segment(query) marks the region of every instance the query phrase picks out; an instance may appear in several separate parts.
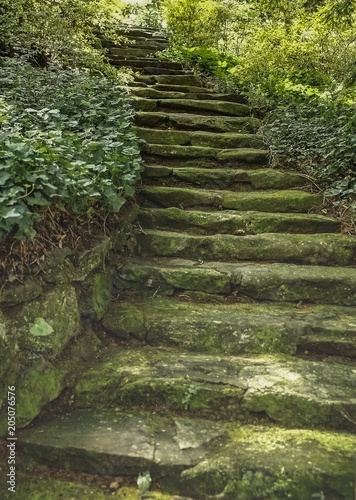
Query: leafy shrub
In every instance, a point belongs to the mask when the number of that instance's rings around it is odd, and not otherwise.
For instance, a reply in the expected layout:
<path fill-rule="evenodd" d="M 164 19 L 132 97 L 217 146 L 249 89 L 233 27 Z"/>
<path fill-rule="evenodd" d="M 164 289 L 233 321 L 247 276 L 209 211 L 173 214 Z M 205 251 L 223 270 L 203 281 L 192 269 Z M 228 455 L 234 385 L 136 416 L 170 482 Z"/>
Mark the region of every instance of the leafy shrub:
<path fill-rule="evenodd" d="M 320 182 L 327 189 L 326 194 L 332 196 L 338 195 L 352 199 L 356 196 L 356 122 L 355 105 L 351 105 L 341 102 L 336 95 L 307 95 L 304 88 L 274 93 L 274 109 L 268 117 L 264 130 L 278 163 L 286 166 L 301 167 Z"/>
<path fill-rule="evenodd" d="M 133 112 L 125 95 L 109 80 L 73 71 L 52 72 L 33 68 L 28 64 L 15 59 L 1 62 L 0 70 L 0 236 L 5 232 L 15 232 L 15 237 L 19 239 L 36 234 L 32 224 L 40 219 L 38 208 L 52 204 L 65 207 L 76 213 L 88 210 L 98 199 L 110 211 L 117 211 L 123 203 L 125 198 L 133 194 L 133 185 L 140 172 L 138 141 L 132 127 Z"/>
<path fill-rule="evenodd" d="M 224 37 L 224 25 L 229 16 L 229 10 L 227 4 L 222 0 L 164 0 L 162 5 L 163 9 L 164 17 L 171 32 L 173 43 L 180 45 L 184 44 L 189 47 L 196 46 L 210 46 L 217 47 L 220 38 Z"/>
<path fill-rule="evenodd" d="M 123 2 L 118 0 L 0 0 L 0 50 L 4 53 L 12 55 L 17 54 L 25 57 L 32 62 L 40 66 L 56 63 L 62 66 L 71 67 L 85 67 L 110 74 L 114 74 L 114 70 L 106 63 L 105 53 L 101 46 L 100 42 L 95 36 L 95 30 L 103 33 L 109 38 L 117 38 L 116 31 L 117 25 L 122 19 Z"/>
<path fill-rule="evenodd" d="M 219 87 L 226 87 L 233 88 L 236 84 L 234 77 L 237 62 L 236 58 L 231 55 L 211 47 L 197 47 L 175 46 L 168 49 L 161 54 L 161 58 L 167 58 L 171 60 L 178 61 L 191 65 L 194 69 L 198 71 L 202 77 L 213 77 L 217 82 Z"/>
<path fill-rule="evenodd" d="M 128 5 L 124 10 L 125 17 L 125 21 L 131 24 L 144 27 L 161 29 L 163 26 L 163 15 L 161 7 L 162 0 L 147 0 L 143 3 L 135 4 Z"/>

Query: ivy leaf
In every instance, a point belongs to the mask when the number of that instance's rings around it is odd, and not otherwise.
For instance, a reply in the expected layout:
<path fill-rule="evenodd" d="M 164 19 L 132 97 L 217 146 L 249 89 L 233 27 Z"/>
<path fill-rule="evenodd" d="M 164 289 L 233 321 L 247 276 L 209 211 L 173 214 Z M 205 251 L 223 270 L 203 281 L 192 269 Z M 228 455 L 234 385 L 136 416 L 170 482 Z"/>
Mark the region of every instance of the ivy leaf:
<path fill-rule="evenodd" d="M 47 336 L 54 332 L 53 328 L 42 318 L 41 317 L 37 318 L 36 318 L 34 323 L 30 328 L 29 330 L 32 335 L 37 336 Z"/>

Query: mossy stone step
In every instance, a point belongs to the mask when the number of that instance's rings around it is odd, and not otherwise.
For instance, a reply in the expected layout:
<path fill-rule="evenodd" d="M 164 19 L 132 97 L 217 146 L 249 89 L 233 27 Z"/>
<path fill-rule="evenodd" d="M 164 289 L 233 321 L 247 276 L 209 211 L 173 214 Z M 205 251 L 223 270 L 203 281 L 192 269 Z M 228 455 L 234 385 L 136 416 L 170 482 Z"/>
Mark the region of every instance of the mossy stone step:
<path fill-rule="evenodd" d="M 183 210 L 179 208 L 172 207 L 165 209 L 141 209 L 138 215 L 138 219 L 143 228 L 186 232 L 193 234 L 234 234 L 239 235 L 269 233 L 294 233 L 305 234 L 339 232 L 341 228 L 340 222 L 332 218 L 319 215 L 307 214 L 262 213 L 251 211 L 243 212 L 225 211 L 213 212 L 193 211 Z"/>
<path fill-rule="evenodd" d="M 174 92 L 183 93 L 209 93 L 213 92 L 209 88 L 201 86 L 196 86 L 178 85 L 160 84 L 156 84 L 149 87 L 155 90 L 162 91 Z"/>
<path fill-rule="evenodd" d="M 318 195 L 296 190 L 260 191 L 240 192 L 223 190 L 219 191 L 210 190 L 159 186 L 145 187 L 140 192 L 144 198 L 164 208 L 173 207 L 187 208 L 207 206 L 214 207 L 221 209 L 230 209 L 246 211 L 251 210 L 256 210 L 262 212 L 296 212 L 300 213 L 307 212 L 311 209 L 322 203 L 322 197 Z"/>
<path fill-rule="evenodd" d="M 153 165 L 147 165 L 144 169 L 143 176 L 152 183 L 172 186 L 177 185 L 181 185 L 208 187 L 215 187 L 219 189 L 228 189 L 244 191 L 266 189 L 282 189 L 306 185 L 305 178 L 295 173 L 279 171 L 274 169 L 247 170 L 227 169 L 205 169 L 191 167 L 187 168 L 181 167 L 175 168 Z"/>
<path fill-rule="evenodd" d="M 330 305 L 304 305 L 289 303 L 233 303 L 229 304 L 183 302 L 172 298 L 160 298 L 152 280 L 140 289 L 141 298 L 138 302 L 125 303 L 112 303 L 103 320 L 104 328 L 119 339 L 140 341 L 152 346 L 165 346 L 212 354 L 229 354 L 233 355 L 250 354 L 270 354 L 288 356 L 295 356 L 309 344 L 311 353 L 315 353 L 356 358 L 356 337 L 355 333 L 356 315 L 356 308 Z M 220 289 L 226 288 L 227 279 L 212 270 L 205 283 L 220 283 Z M 194 293 L 187 290 L 183 293 L 183 297 L 212 299 L 212 295 Z M 202 274 L 197 270 L 195 280 L 202 279 Z"/>
<path fill-rule="evenodd" d="M 117 34 L 127 37 L 131 37 L 137 39 L 144 38 L 148 40 L 153 40 L 157 39 L 165 41 L 168 41 L 168 37 L 161 31 L 154 28 L 146 28 L 130 26 L 120 26 L 116 31 Z"/>
<path fill-rule="evenodd" d="M 98 411 L 84 409 L 69 411 L 57 418 L 52 417 L 22 434 L 19 444 L 28 455 L 47 465 L 94 474 L 100 473 L 113 476 L 129 475 L 135 480 L 142 471 L 149 470 L 154 485 L 158 483 L 169 493 L 184 495 L 184 499 L 176 496 L 171 500 L 205 500 L 209 498 L 238 498 L 242 500 L 261 500 L 261 491 L 265 500 L 318 498 L 320 491 L 328 499 L 349 500 L 353 497 L 355 437 L 342 432 L 296 429 L 289 430 L 276 426 L 228 424 L 221 422 L 180 417 L 106 410 Z M 42 479 L 32 490 L 36 496 L 44 491 L 42 498 L 60 498 L 60 491 L 70 498 L 87 498 L 100 500 L 108 497 L 99 491 L 92 495 L 93 486 L 63 485 L 63 481 Z M 119 499 L 140 500 L 140 494 L 136 488 L 123 487 L 113 495 Z M 150 490 L 150 496 L 155 500 L 170 500 L 170 496 Z M 21 481 L 17 487 L 20 493 L 28 491 Z M 36 498 L 28 495 L 21 498 Z M 44 482 L 49 483 L 45 491 Z M 12 498 L 10 493 L 6 498 Z"/>
<path fill-rule="evenodd" d="M 137 97 L 134 100 L 134 107 L 136 111 L 168 111 L 172 110 L 176 112 L 180 110 L 184 112 L 190 111 L 194 113 L 201 114 L 235 116 L 239 116 L 241 117 L 250 115 L 250 108 L 244 104 L 210 100 L 168 99 L 162 99 L 158 100 L 154 99 L 148 99 Z M 167 71 L 179 71 L 177 70 L 164 70 Z"/>
<path fill-rule="evenodd" d="M 136 234 L 137 244 L 137 250 L 140 255 L 175 257 L 199 260 L 209 260 L 229 262 L 239 261 L 278 262 L 324 265 L 349 266 L 356 264 L 356 237 L 337 234 L 276 234 L 276 233 L 240 236 L 222 234 L 203 236 L 196 236 L 165 231 L 147 230 L 143 233 Z"/>
<path fill-rule="evenodd" d="M 160 108 L 167 110 L 178 110 L 195 112 L 199 112 L 202 114 L 207 113 L 213 115 L 240 116 L 250 116 L 251 112 L 250 107 L 244 104 L 212 100 L 213 101 L 206 100 L 180 99 L 162 99 L 160 102 Z"/>
<path fill-rule="evenodd" d="M 271 356 L 254 358 L 249 357 L 215 356 L 146 347 L 141 349 L 127 350 L 123 349 L 111 350 L 102 356 L 97 365 L 82 374 L 73 388 L 75 406 L 102 409 L 123 407 L 146 409 L 159 408 L 227 419 L 245 420 L 255 413 L 265 414 L 272 420 L 284 425 L 334 428 L 356 430 L 356 426 L 349 421 L 344 413 L 352 420 L 356 415 L 356 371 L 353 366 L 349 366 L 290 359 L 279 359 Z"/>
<path fill-rule="evenodd" d="M 164 91 L 153 88 L 146 87 L 144 88 L 138 88 L 132 91 L 132 94 L 136 96 L 145 98 L 162 99 L 181 99 L 204 100 L 214 100 L 231 102 L 238 103 L 244 103 L 246 99 L 242 95 L 238 94 L 208 93 L 205 88 L 203 92 L 181 92 L 177 91 L 169 90 Z"/>
<path fill-rule="evenodd" d="M 261 149 L 248 148 L 226 149 L 220 149 L 211 147 L 171 145 L 149 144 L 145 143 L 141 145 L 141 150 L 145 159 L 150 163 L 159 161 L 163 166 L 170 165 L 173 161 L 176 165 L 176 160 L 185 160 L 181 166 L 187 167 L 204 168 L 215 168 L 221 165 L 228 167 L 233 167 L 260 168 L 261 165 L 267 165 L 269 158 L 269 152 Z M 158 161 L 156 157 L 160 157 Z"/>
<path fill-rule="evenodd" d="M 193 261 L 179 259 L 175 260 L 162 258 L 153 260 L 141 259 L 132 260 L 117 272 L 114 280 L 115 288 L 121 290 L 134 288 L 152 294 L 152 289 L 158 289 L 160 294 L 170 295 L 178 291 L 196 291 L 213 294 L 225 294 L 275 302 L 298 302 L 330 304 L 349 306 L 355 306 L 356 313 L 356 268 L 317 266 L 308 266 L 288 264 L 225 263 L 217 262 L 198 263 Z M 356 341 L 356 323 L 354 327 Z"/>
<path fill-rule="evenodd" d="M 158 84 L 186 85 L 191 86 L 200 86 L 201 84 L 200 80 L 195 76 L 191 74 L 187 74 L 185 75 L 164 75 L 150 76 L 140 75 L 135 77 L 136 81 L 151 85 Z"/>
<path fill-rule="evenodd" d="M 132 46 L 121 47 L 123 46 L 117 47 L 110 47 L 109 52 L 111 55 L 130 59 L 133 58 L 142 58 L 143 56 L 147 56 L 154 55 L 162 49 L 156 46 L 149 47 L 130 45 Z"/>
<path fill-rule="evenodd" d="M 124 57 L 113 54 L 109 56 L 111 63 L 118 66 L 121 65 L 128 66 L 132 66 L 144 68 L 152 67 L 158 69 L 165 68 L 163 69 L 182 70 L 182 64 L 178 63 L 162 61 L 154 58 L 141 58 L 143 57 L 129 59 Z"/>
<path fill-rule="evenodd" d="M 181 76 L 179 75 L 185 76 L 188 72 L 185 70 L 171 69 L 163 67 L 157 67 L 157 65 L 144 65 L 140 63 L 136 64 L 134 60 L 128 61 L 124 60 L 120 61 L 115 60 L 110 62 L 111 64 L 118 67 L 127 67 L 132 69 L 138 72 L 144 76 L 168 76 L 172 75 L 175 76 Z"/>
<path fill-rule="evenodd" d="M 234 117 L 212 116 L 206 116 L 180 113 L 146 112 L 140 111 L 135 114 L 135 124 L 142 127 L 167 128 L 172 129 L 195 130 L 226 133 L 242 133 L 246 132 L 255 133 L 260 127 L 261 123 L 257 118 L 251 117 Z"/>
<path fill-rule="evenodd" d="M 211 147 L 219 149 L 246 148 L 264 149 L 265 147 L 262 139 L 254 134 L 228 133 L 197 132 L 189 131 L 164 130 L 138 127 L 136 130 L 138 137 L 144 140 L 150 144 L 177 145 L 187 145 L 207 147 Z"/>

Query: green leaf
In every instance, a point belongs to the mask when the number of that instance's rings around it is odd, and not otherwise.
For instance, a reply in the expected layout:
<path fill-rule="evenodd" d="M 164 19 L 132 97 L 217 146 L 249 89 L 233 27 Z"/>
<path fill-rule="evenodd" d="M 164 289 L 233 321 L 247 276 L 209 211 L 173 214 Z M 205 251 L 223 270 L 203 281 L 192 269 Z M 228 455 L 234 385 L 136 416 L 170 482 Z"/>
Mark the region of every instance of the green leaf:
<path fill-rule="evenodd" d="M 40 317 L 36 318 L 34 324 L 31 326 L 29 330 L 32 335 L 37 336 L 47 336 L 54 332 L 53 328 L 43 319 L 43 318 Z"/>

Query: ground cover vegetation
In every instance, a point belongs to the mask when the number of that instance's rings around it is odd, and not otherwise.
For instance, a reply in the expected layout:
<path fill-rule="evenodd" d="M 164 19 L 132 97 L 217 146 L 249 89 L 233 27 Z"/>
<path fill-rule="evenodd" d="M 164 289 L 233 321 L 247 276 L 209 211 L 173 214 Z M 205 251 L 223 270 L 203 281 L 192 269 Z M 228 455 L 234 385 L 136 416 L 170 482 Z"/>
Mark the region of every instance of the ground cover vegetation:
<path fill-rule="evenodd" d="M 117 33 L 118 24 L 122 21 L 124 4 L 115 0 L 78 0 L 72 1 L 0 0 L 0 11 L 0 237 L 2 241 L 1 262 L 2 271 L 8 273 L 11 259 L 17 253 L 19 261 L 26 262 L 25 253 L 32 244 L 29 261 L 34 261 L 35 248 L 34 239 L 43 250 L 66 244 L 67 228 L 60 228 L 61 221 L 80 227 L 81 222 L 88 222 L 99 214 L 101 220 L 106 221 L 106 214 L 117 212 L 127 198 L 133 194 L 135 183 L 140 174 L 139 145 L 133 129 L 133 113 L 128 96 L 122 90 L 122 86 L 131 78 L 129 74 L 112 67 L 107 62 L 105 50 L 96 34 L 99 32 L 110 39 L 123 40 Z M 40 246 L 40 239 L 45 237 L 48 244 Z"/>
<path fill-rule="evenodd" d="M 220 88 L 231 91 L 242 89 L 248 92 L 252 104 L 266 117 L 262 131 L 274 154 L 274 162 L 280 167 L 294 167 L 300 169 L 314 180 L 332 201 L 333 206 L 343 211 L 348 207 L 350 229 L 354 228 L 352 217 L 356 218 L 356 40 L 355 34 L 356 16 L 356 2 L 352 0 L 299 0 L 292 2 L 277 0 L 162 0 L 160 5 L 171 36 L 172 47 L 167 54 L 171 59 L 185 61 L 196 68 L 203 76 L 213 79 Z"/>

